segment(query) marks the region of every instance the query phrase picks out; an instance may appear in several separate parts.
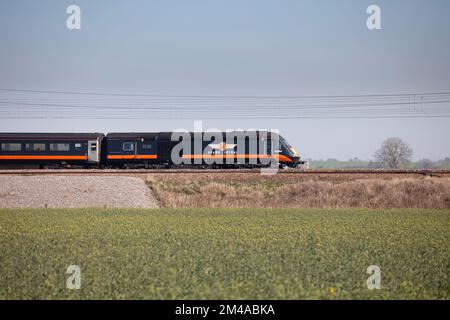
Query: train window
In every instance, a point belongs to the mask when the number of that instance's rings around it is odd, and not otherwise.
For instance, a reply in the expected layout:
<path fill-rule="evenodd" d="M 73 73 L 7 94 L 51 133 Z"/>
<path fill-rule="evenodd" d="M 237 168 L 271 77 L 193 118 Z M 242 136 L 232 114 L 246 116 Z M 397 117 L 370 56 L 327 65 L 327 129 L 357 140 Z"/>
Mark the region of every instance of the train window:
<path fill-rule="evenodd" d="M 98 151 L 97 150 L 97 144 L 96 143 L 92 143 L 90 146 L 90 150 L 94 152 Z"/>
<path fill-rule="evenodd" d="M 81 149 L 81 143 L 75 143 L 74 146 L 76 149 Z"/>
<path fill-rule="evenodd" d="M 142 149 L 147 150 L 151 150 L 152 149 L 152 145 L 147 143 L 148 144 L 142 144 Z"/>
<path fill-rule="evenodd" d="M 36 143 L 38 144 L 33 144 L 33 151 L 45 151 L 46 147 L 46 145 L 42 143 Z"/>
<path fill-rule="evenodd" d="M 1 150 L 4 151 L 21 151 L 21 144 L 19 143 L 2 143 L 1 146 Z"/>
<path fill-rule="evenodd" d="M 27 143 L 29 144 L 25 144 L 25 150 L 28 151 L 36 151 L 38 152 L 45 151 L 45 144 L 43 143 Z"/>
<path fill-rule="evenodd" d="M 70 149 L 70 144 L 66 143 L 51 143 L 50 146 L 50 151 L 69 151 Z"/>
<path fill-rule="evenodd" d="M 134 143 L 132 142 L 124 142 L 123 145 L 123 151 L 133 151 L 134 149 Z"/>

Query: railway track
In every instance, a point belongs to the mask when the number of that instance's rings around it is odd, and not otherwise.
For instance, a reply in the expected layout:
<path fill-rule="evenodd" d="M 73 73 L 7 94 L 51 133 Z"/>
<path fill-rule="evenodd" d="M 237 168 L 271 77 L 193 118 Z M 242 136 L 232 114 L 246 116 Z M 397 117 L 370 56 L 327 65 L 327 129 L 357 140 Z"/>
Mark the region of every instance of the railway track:
<path fill-rule="evenodd" d="M 166 174 L 189 173 L 227 174 L 238 173 L 260 173 L 260 169 L 174 169 L 0 169 L 0 175 L 66 175 L 99 174 L 99 175 L 146 174 L 161 173 Z M 377 169 L 369 170 L 365 169 L 361 170 L 357 169 L 353 170 L 333 170 L 329 169 L 325 170 L 319 169 L 300 170 L 290 169 L 278 170 L 277 174 L 322 175 L 320 174 L 335 175 L 416 175 L 435 176 L 450 175 L 450 170 L 381 170 Z"/>

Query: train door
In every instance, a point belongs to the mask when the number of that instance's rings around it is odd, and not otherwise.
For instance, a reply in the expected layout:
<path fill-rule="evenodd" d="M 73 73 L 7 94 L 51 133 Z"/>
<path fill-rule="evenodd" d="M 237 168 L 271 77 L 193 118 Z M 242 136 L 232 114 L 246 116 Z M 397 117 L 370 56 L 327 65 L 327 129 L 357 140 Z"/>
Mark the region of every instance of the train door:
<path fill-rule="evenodd" d="M 93 141 L 88 141 L 88 162 L 98 162 L 99 160 L 99 150 L 98 141 L 96 140 L 91 140 Z"/>
<path fill-rule="evenodd" d="M 160 158 L 160 161 L 164 163 L 169 163 L 171 162 L 172 142 L 170 141 L 158 141 L 158 147 L 157 145 L 158 151 L 158 158 Z"/>

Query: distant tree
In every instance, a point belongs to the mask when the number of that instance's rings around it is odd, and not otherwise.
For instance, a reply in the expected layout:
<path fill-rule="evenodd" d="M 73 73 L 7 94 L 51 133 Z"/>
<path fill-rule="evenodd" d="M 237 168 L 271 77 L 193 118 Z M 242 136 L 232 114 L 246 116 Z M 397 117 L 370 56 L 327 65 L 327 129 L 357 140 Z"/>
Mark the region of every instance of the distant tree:
<path fill-rule="evenodd" d="M 410 162 L 413 153 L 411 148 L 404 142 L 400 138 L 396 137 L 391 137 L 384 141 L 380 149 L 376 151 L 375 155 L 374 155 L 377 162 L 384 165 L 386 167 L 394 169 L 399 168 L 405 165 Z"/>
<path fill-rule="evenodd" d="M 429 159 L 421 159 L 416 162 L 416 166 L 419 168 L 426 169 L 431 169 L 435 167 L 435 163 Z"/>
<path fill-rule="evenodd" d="M 440 169 L 450 169 L 450 158 L 448 157 L 446 157 L 446 158 L 442 160 L 438 160 L 436 163 L 436 167 Z"/>

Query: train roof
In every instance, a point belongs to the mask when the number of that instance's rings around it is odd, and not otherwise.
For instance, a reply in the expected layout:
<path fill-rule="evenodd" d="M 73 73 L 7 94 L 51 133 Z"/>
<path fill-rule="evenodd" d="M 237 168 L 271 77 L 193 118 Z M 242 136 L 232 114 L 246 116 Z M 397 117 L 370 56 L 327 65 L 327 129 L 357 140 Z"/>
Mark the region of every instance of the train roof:
<path fill-rule="evenodd" d="M 107 136 L 108 139 L 138 139 L 142 138 L 151 139 L 156 139 L 156 137 L 161 133 L 157 132 L 116 132 L 114 133 L 108 133 Z"/>
<path fill-rule="evenodd" d="M 102 133 L 12 133 L 0 132 L 0 139 L 95 139 L 105 135 Z"/>
<path fill-rule="evenodd" d="M 108 139 L 143 139 L 141 138 L 148 139 L 170 139 L 173 133 L 174 132 L 115 132 L 111 133 L 108 133 L 107 136 Z M 255 132 L 259 133 L 262 132 L 266 132 L 268 131 L 256 130 L 252 130 L 248 131 L 230 131 L 230 133 L 242 133 Z M 268 136 L 271 136 L 271 134 L 277 134 L 272 132 L 268 132 Z M 226 131 L 219 131 L 225 135 Z M 188 132 L 190 135 L 196 132 Z"/>
<path fill-rule="evenodd" d="M 102 133 L 20 133 L 0 132 L 0 139 L 96 139 L 99 137 L 106 136 Z M 173 133 L 174 132 L 114 132 L 106 134 L 108 139 L 142 139 L 142 138 L 150 140 L 159 139 L 163 140 L 166 139 L 170 139 Z M 268 131 L 256 130 L 250 131 L 230 131 L 230 133 L 244 133 L 255 132 L 259 133 Z M 272 132 L 268 132 L 269 137 L 273 134 L 277 134 Z M 196 132 L 188 132 L 190 135 Z M 224 134 L 227 133 L 224 131 L 220 131 Z"/>

